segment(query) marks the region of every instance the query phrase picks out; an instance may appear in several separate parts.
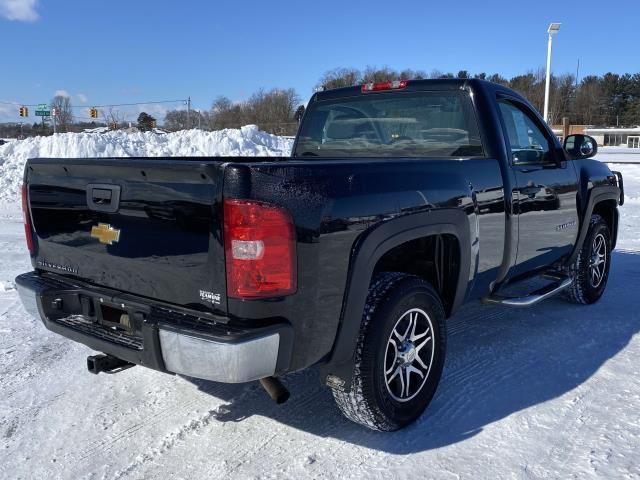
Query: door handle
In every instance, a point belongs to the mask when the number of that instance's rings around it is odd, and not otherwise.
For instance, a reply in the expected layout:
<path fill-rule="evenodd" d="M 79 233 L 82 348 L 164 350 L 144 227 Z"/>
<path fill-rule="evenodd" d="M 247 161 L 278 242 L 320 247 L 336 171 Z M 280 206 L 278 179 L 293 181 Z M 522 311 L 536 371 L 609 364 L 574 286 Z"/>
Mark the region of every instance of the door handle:
<path fill-rule="evenodd" d="M 121 188 L 119 185 L 103 184 L 88 184 L 86 190 L 86 198 L 89 209 L 96 211 L 110 213 L 115 213 L 119 207 Z"/>

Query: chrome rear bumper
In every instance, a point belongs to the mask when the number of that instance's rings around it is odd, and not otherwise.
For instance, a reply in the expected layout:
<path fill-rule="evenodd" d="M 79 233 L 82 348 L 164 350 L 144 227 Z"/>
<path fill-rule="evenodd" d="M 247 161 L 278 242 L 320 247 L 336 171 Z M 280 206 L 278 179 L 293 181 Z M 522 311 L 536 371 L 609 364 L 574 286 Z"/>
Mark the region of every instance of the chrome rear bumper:
<path fill-rule="evenodd" d="M 236 343 L 224 343 L 209 339 L 183 334 L 168 330 L 160 329 L 159 334 L 163 360 L 167 369 L 172 372 L 199 378 L 228 383 L 241 383 L 274 375 L 277 365 L 280 337 L 277 333 Z"/>
<path fill-rule="evenodd" d="M 145 299 L 120 298 L 103 290 L 76 282 L 66 284 L 58 277 L 54 278 L 31 272 L 15 278 L 18 292 L 27 313 L 42 320 L 48 329 L 94 349 L 136 364 L 167 372 L 226 383 L 241 383 L 283 373 L 289 365 L 292 342 L 292 329 L 290 325 L 280 324 L 257 328 L 242 328 L 216 322 L 191 329 L 186 322 L 180 323 L 186 317 L 198 318 L 197 314 L 173 313 L 166 307 L 158 308 Z M 115 334 L 94 321 L 83 318 L 78 306 L 88 298 L 99 297 L 101 301 L 124 306 L 131 319 L 138 319 L 135 337 L 123 338 L 122 334 Z"/>

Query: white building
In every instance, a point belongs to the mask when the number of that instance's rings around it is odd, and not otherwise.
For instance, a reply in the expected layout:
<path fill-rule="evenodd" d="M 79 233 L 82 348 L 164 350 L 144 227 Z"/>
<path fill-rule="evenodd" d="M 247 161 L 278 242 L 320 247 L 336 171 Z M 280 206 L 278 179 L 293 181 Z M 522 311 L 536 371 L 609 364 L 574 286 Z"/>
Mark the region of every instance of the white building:
<path fill-rule="evenodd" d="M 640 148 L 640 127 L 635 127 L 631 128 L 585 128 L 584 131 L 585 134 L 593 137 L 596 141 L 598 145 L 605 146 L 626 146 L 630 148 Z"/>

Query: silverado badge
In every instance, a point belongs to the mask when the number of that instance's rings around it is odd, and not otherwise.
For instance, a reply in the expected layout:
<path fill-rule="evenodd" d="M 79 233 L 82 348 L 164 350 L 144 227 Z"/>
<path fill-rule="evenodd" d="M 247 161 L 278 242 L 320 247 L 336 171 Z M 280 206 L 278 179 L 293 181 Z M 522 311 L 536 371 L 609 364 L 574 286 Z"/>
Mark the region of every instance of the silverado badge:
<path fill-rule="evenodd" d="M 120 233 L 120 229 L 115 229 L 108 224 L 103 223 L 99 223 L 98 226 L 93 226 L 91 230 L 90 236 L 99 240 L 100 243 L 105 244 L 111 245 L 115 242 L 119 242 Z"/>

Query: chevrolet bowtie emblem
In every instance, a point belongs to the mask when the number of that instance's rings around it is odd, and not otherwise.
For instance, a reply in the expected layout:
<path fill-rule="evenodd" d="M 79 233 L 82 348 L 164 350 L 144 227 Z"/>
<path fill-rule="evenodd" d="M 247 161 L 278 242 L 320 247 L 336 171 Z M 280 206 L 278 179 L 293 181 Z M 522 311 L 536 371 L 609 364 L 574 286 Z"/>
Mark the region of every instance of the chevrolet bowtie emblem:
<path fill-rule="evenodd" d="M 120 229 L 115 229 L 108 224 L 100 223 L 96 226 L 93 226 L 91 230 L 90 236 L 99 240 L 100 243 L 105 244 L 111 245 L 115 242 L 119 242 L 120 233 Z"/>

